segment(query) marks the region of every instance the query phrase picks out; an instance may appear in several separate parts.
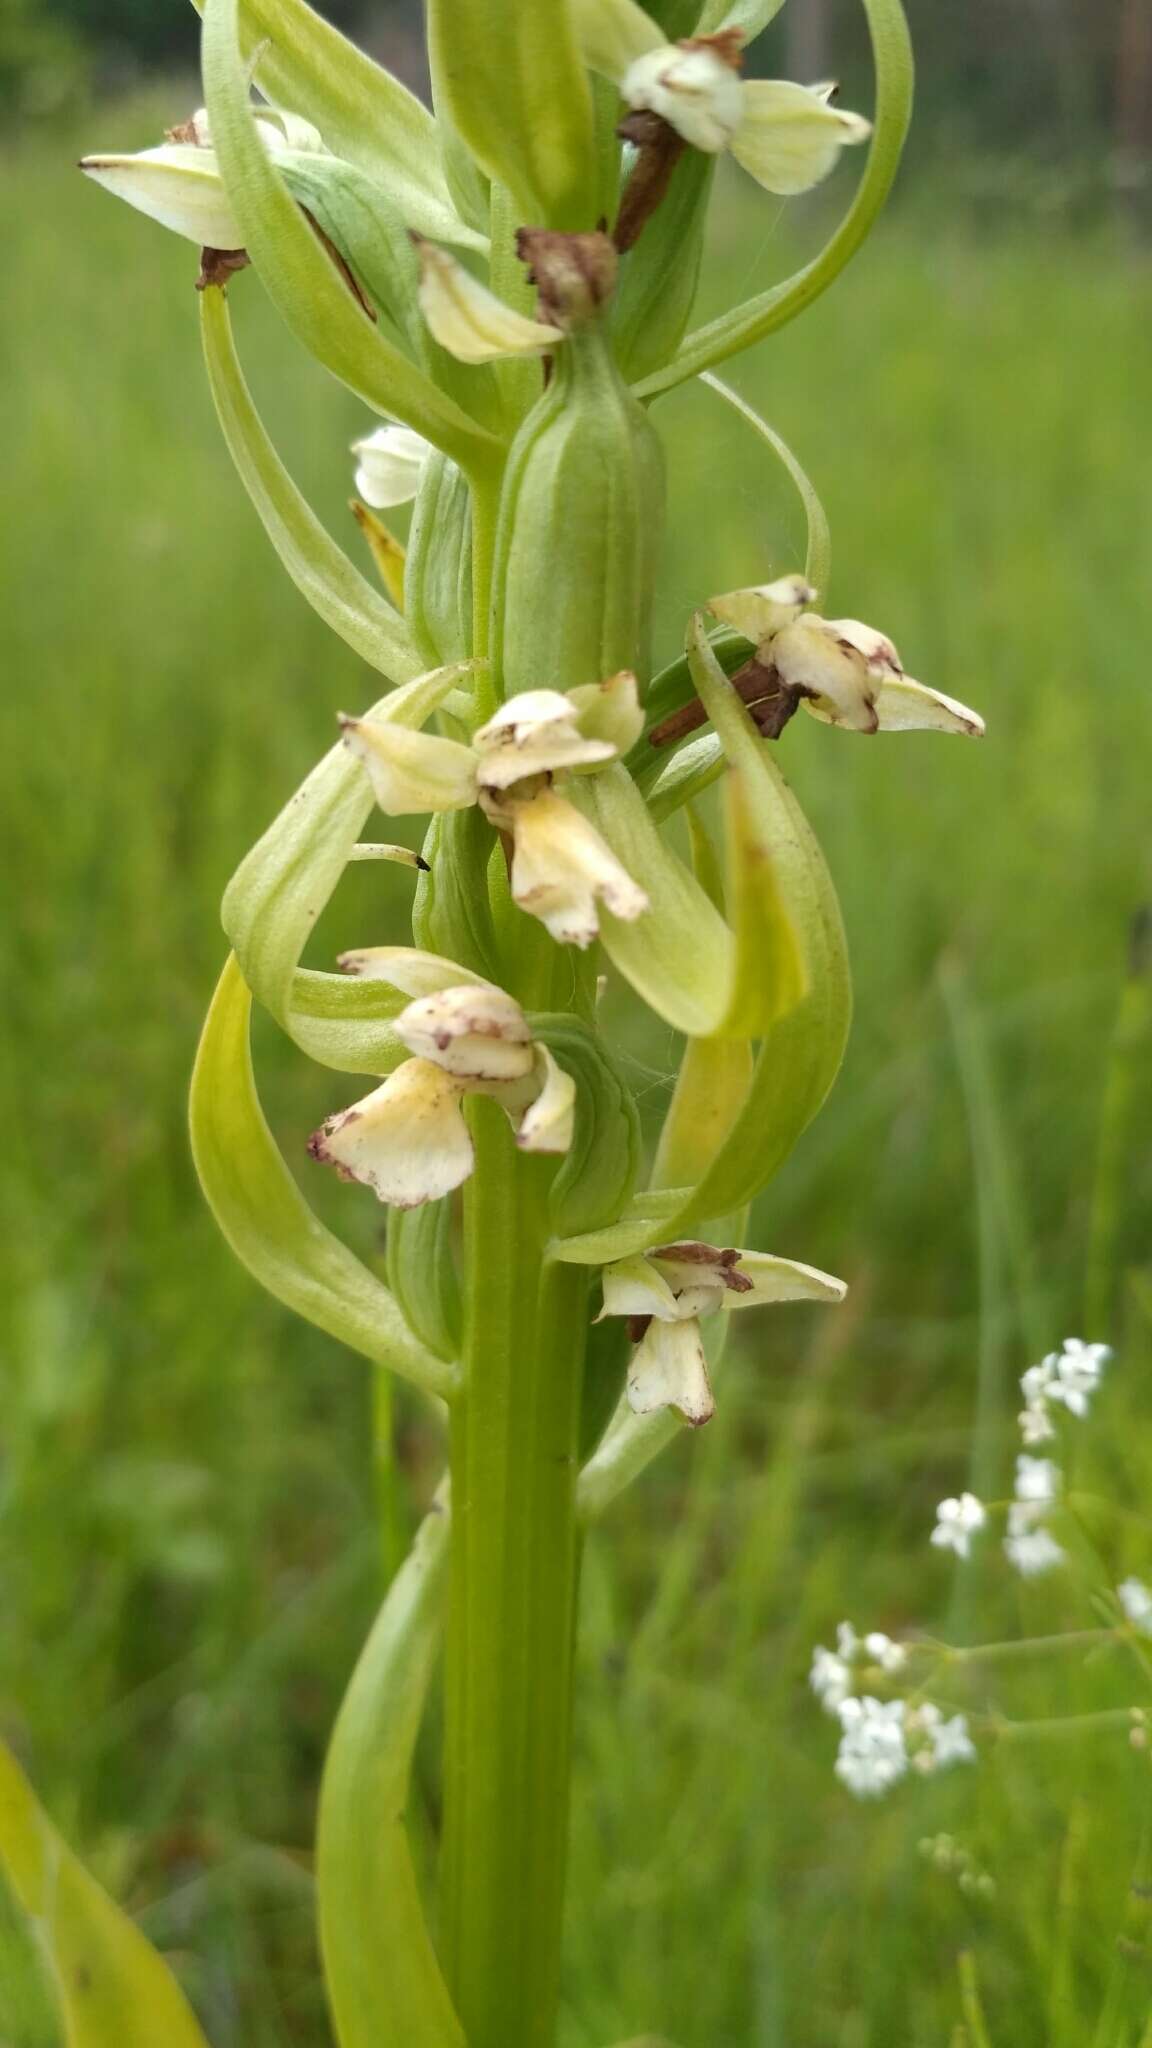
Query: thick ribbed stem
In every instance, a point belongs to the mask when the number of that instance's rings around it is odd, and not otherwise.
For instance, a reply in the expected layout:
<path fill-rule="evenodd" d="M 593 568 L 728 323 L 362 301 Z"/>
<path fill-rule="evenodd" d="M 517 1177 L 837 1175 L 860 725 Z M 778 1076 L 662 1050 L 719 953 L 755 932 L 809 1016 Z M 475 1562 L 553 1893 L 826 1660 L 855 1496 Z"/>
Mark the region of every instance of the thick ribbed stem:
<path fill-rule="evenodd" d="M 552 2048 L 556 2020 L 566 1850 L 574 1629 L 579 1549 L 575 1509 L 579 1410 L 587 1320 L 587 1277 L 578 1269 L 542 1265 L 547 1189 L 552 1163 L 519 1155 L 502 1112 L 483 1099 L 475 1105 L 476 1166 L 465 1199 L 466 1267 L 465 1389 L 452 1415 L 452 1530 L 447 1658 L 443 1862 L 444 1958 L 450 1989 L 471 2048 Z"/>

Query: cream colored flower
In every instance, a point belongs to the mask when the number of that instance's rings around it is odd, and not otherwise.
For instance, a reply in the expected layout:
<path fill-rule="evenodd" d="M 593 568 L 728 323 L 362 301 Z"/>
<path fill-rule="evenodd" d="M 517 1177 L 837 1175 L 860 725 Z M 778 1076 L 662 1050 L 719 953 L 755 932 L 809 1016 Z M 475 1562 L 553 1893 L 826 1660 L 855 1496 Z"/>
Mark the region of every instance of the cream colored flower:
<path fill-rule="evenodd" d="M 648 908 L 648 896 L 629 876 L 598 831 L 553 784 L 556 776 L 593 771 L 634 745 L 644 723 L 634 675 L 625 670 L 600 684 L 585 685 L 566 693 L 546 689 L 523 692 L 510 699 L 474 735 L 470 744 L 404 728 L 341 718 L 344 741 L 365 764 L 378 805 L 390 815 L 444 812 L 464 808 L 478 800 L 492 823 L 512 840 L 511 893 L 518 906 L 541 919 L 556 940 L 585 947 L 599 934 L 598 903 L 620 919 L 633 920 Z"/>
<path fill-rule="evenodd" d="M 985 723 L 973 709 L 906 676 L 896 646 L 882 633 L 854 619 L 828 620 L 804 608 L 818 596 L 799 576 L 764 586 L 735 591 L 708 600 L 712 614 L 756 645 L 756 660 L 817 719 L 864 733 L 923 729 L 982 736 Z"/>
<path fill-rule="evenodd" d="M 715 1411 L 699 1319 L 716 1312 L 794 1300 L 841 1301 L 847 1291 L 844 1283 L 818 1269 L 763 1253 L 685 1241 L 664 1246 L 604 1268 L 602 1316 L 628 1317 L 636 1345 L 627 1379 L 628 1404 L 640 1414 L 671 1406 L 693 1427 L 707 1422 Z"/>
<path fill-rule="evenodd" d="M 423 436 L 404 426 L 388 423 L 379 426 L 371 433 L 352 443 L 352 452 L 356 457 L 355 488 L 361 499 L 374 509 L 383 510 L 409 502 L 416 497 L 427 460 L 432 451 L 431 445 Z"/>
<path fill-rule="evenodd" d="M 824 85 L 805 87 L 790 81 L 740 79 L 742 35 L 734 30 L 669 43 L 656 23 L 632 0 L 573 0 L 577 32 L 588 65 L 614 81 L 630 109 L 650 111 L 665 120 L 688 144 L 711 155 L 727 149 L 764 188 L 785 197 L 808 190 L 832 170 L 842 147 L 863 142 L 871 131 L 869 122 L 832 104 L 832 88 Z"/>
<path fill-rule="evenodd" d="M 474 1163 L 473 1145 L 461 1104 L 469 1092 L 492 1096 L 506 1111 L 522 1150 L 562 1154 L 572 1144 L 575 1086 L 544 1045 L 535 1042 L 520 1006 L 503 991 L 438 956 L 401 948 L 381 948 L 342 957 L 345 970 L 420 990 L 395 1019 L 395 1033 L 413 1054 L 367 1096 L 327 1120 L 308 1143 L 314 1159 L 371 1188 L 384 1204 L 407 1209 L 449 1194 L 469 1177 Z"/>

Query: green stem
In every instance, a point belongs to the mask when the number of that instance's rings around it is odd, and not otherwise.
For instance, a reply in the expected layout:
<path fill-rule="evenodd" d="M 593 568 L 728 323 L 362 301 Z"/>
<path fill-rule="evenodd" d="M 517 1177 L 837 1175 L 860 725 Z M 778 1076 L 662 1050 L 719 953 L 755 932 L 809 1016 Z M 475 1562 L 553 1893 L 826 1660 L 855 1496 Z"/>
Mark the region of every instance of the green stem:
<path fill-rule="evenodd" d="M 444 1956 L 448 1980 L 470 2048 L 552 2048 L 557 2007 L 566 1848 L 574 1628 L 579 1549 L 576 1516 L 577 1452 L 588 1276 L 573 1267 L 543 1267 L 549 1162 L 518 1156 L 506 1120 L 493 1104 L 475 1103 L 476 1164 L 465 1198 L 466 1274 L 465 1386 L 452 1414 L 452 1531 L 447 1651 L 443 1865 Z"/>

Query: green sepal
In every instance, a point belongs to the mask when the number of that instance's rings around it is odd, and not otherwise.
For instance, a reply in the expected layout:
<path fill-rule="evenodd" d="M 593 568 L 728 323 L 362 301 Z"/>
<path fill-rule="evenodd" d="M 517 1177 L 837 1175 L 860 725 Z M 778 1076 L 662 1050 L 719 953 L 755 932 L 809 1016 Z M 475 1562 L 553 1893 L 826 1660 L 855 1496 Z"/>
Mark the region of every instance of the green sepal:
<path fill-rule="evenodd" d="M 311 214 L 349 265 L 401 349 L 426 369 L 427 330 L 418 309 L 419 264 L 408 228 L 389 195 L 362 169 L 344 160 L 316 152 L 285 152 L 277 154 L 276 165 L 294 199 Z"/>
<path fill-rule="evenodd" d="M 91 1877 L 51 1823 L 8 1748 L 0 1742 L 0 1867 L 22 1912 L 26 1917 L 51 1981 L 68 2048 L 198 2048 L 208 2048 L 206 2038 L 167 1963 L 128 1916 Z M 6 2018 L 14 2023 L 18 2015 L 10 2008 Z"/>
<path fill-rule="evenodd" d="M 554 1235 L 565 1238 L 599 1228 L 617 1219 L 630 1200 L 639 1169 L 641 1145 L 639 1118 L 628 1082 L 603 1040 L 566 1015 L 529 1013 L 533 1037 L 543 1042 L 576 1084 L 574 1136 L 569 1150 L 561 1159 L 549 1194 L 549 1224 Z"/>
<path fill-rule="evenodd" d="M 582 1464 L 592 1456 L 611 1421 L 623 1393 L 631 1350 L 626 1321 L 616 1316 L 592 1323 L 588 1336 L 581 1404 L 579 1457 Z"/>
<path fill-rule="evenodd" d="M 226 296 L 220 287 L 207 287 L 200 295 L 202 343 L 213 399 L 230 454 L 257 513 L 289 576 L 320 617 L 376 670 L 401 683 L 416 675 L 423 665 L 404 619 L 361 574 L 319 521 L 283 465 L 252 400 L 234 346 Z"/>
<path fill-rule="evenodd" d="M 221 1230 L 236 1255 L 266 1290 L 292 1310 L 372 1361 L 387 1366 L 427 1391 L 447 1396 L 456 1377 L 411 1335 L 389 1290 L 314 1215 L 289 1172 L 265 1120 L 256 1089 L 249 1042 L 251 998 L 234 955 L 225 966 L 206 1020 L 192 1078 L 190 1109 L 192 1152 L 204 1193 Z"/>
<path fill-rule="evenodd" d="M 657 1014 L 688 1035 L 706 1035 L 716 1030 L 725 1016 L 735 968 L 735 945 L 732 933 L 690 871 L 661 838 L 642 798 L 625 768 L 615 762 L 594 775 L 569 777 L 564 792 L 601 834 L 632 879 L 647 892 L 650 908 L 633 921 L 620 920 L 600 906 L 600 939 L 611 962 Z"/>
<path fill-rule="evenodd" d="M 494 832 L 477 805 L 462 810 L 433 817 L 423 848 L 428 867 L 418 878 L 411 917 L 415 946 L 453 960 L 500 985 L 500 957 L 487 891 L 487 874 Z"/>
<path fill-rule="evenodd" d="M 411 1055 L 391 1025 L 411 998 L 386 983 L 372 978 L 297 969 L 292 978 L 286 1024 L 295 1044 L 316 1062 L 340 1072 L 385 1076 Z"/>
<path fill-rule="evenodd" d="M 623 376 L 633 380 L 641 379 L 671 360 L 683 339 L 697 294 L 707 212 L 716 158 L 689 148 L 676 164 L 665 195 L 634 248 L 623 258 L 612 323 L 614 347 Z"/>
<path fill-rule="evenodd" d="M 361 1655 L 336 1723 L 321 1784 L 316 1853 L 317 1897 L 326 1983 L 339 2048 L 465 2048 L 464 2037 L 438 1964 L 422 1906 L 407 1825 L 413 1750 L 441 1633 L 448 1546 L 448 1513 L 434 1506 L 392 1584 Z"/>
<path fill-rule="evenodd" d="M 386 1268 L 388 1283 L 409 1325 L 431 1352 L 450 1363 L 460 1357 L 463 1321 L 461 1293 L 453 1246 L 455 1223 L 452 1198 L 448 1197 L 407 1210 L 391 1210 L 388 1222 Z"/>
<path fill-rule="evenodd" d="M 472 527 L 471 496 L 466 478 L 455 464 L 437 453 L 426 462 L 414 506 L 405 565 L 405 616 L 410 629 L 432 661 L 449 662 L 465 660 L 472 645 Z"/>
<path fill-rule="evenodd" d="M 243 0 L 241 15 L 242 54 L 245 67 L 255 58 L 255 80 L 275 105 L 311 119 L 328 148 L 364 170 L 389 192 L 396 208 L 409 226 L 433 238 L 482 249 L 486 239 L 458 219 L 441 172 L 436 124 L 421 101 L 302 0 Z M 205 0 L 193 0 L 203 14 Z"/>
<path fill-rule="evenodd" d="M 206 0 L 203 39 L 204 90 L 218 164 L 249 254 L 274 302 L 305 348 L 375 410 L 403 421 L 466 464 L 489 466 L 496 448 L 491 436 L 406 358 L 363 310 L 296 203 L 257 134 L 238 37 L 238 0 Z"/>
<path fill-rule="evenodd" d="M 340 741 L 315 768 L 238 867 L 223 896 L 222 921 L 251 990 L 287 1032 L 296 1038 L 295 997 L 298 992 L 304 1005 L 300 1041 L 314 1058 L 345 1069 L 346 1028 L 358 1023 L 372 1026 L 397 1012 L 388 1009 L 389 991 L 356 992 L 355 981 L 341 977 L 317 977 L 313 983 L 296 983 L 296 970 L 311 930 L 335 890 L 374 801 L 365 769 Z M 420 726 L 460 679 L 458 665 L 419 676 L 381 700 L 364 716 L 367 723 Z M 325 1056 L 326 1043 L 340 1056 Z M 351 1070 L 373 1072 L 370 1065 Z"/>
<path fill-rule="evenodd" d="M 538 0 L 429 0 L 426 9 L 430 56 L 437 83 L 438 100 L 483 171 L 513 192 L 523 221 L 564 230 L 588 230 L 596 226 L 596 159 L 591 96 L 566 4 L 541 7 Z"/>

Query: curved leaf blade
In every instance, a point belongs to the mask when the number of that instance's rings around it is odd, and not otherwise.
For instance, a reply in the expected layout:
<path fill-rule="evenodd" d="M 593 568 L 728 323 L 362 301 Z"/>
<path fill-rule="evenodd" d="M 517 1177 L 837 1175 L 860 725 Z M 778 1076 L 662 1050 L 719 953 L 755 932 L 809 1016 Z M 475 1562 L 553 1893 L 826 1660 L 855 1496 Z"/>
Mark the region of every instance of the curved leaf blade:
<path fill-rule="evenodd" d="M 402 617 L 383 599 L 329 535 L 284 467 L 254 404 L 236 352 L 225 292 L 219 287 L 207 287 L 200 295 L 202 343 L 210 387 L 223 434 L 237 472 L 281 561 L 298 590 L 323 620 L 377 671 L 400 683 L 419 673 L 422 663 Z"/>
<path fill-rule="evenodd" d="M 0 1742 L 0 1864 L 33 1933 L 51 1978 L 69 2048 L 192 2048 L 208 2048 L 207 2040 L 168 1965 L 136 1926 L 91 1877 L 52 1825 L 7 1747 Z"/>
<path fill-rule="evenodd" d="M 438 1966 L 422 1910 L 405 1819 L 413 1749 L 439 1637 L 447 1556 L 448 1516 L 434 1507 L 390 1589 L 360 1659 L 336 1723 L 321 1787 L 317 1847 L 317 1883 L 321 1936 L 328 1990 L 339 2048 L 465 2048 L 464 2037 Z"/>
<path fill-rule="evenodd" d="M 407 1328 L 391 1293 L 313 1214 L 287 1168 L 265 1120 L 256 1089 L 249 1042 L 250 994 L 235 956 L 229 956 L 209 1010 L 194 1068 L 190 1101 L 192 1152 L 202 1188 L 222 1233 L 242 1263 L 274 1297 L 372 1362 L 387 1366 L 427 1392 L 448 1396 L 457 1379 L 452 1367 L 425 1350 Z"/>

